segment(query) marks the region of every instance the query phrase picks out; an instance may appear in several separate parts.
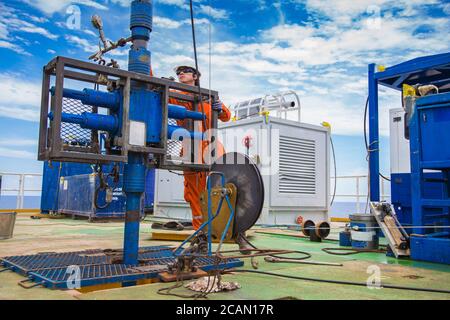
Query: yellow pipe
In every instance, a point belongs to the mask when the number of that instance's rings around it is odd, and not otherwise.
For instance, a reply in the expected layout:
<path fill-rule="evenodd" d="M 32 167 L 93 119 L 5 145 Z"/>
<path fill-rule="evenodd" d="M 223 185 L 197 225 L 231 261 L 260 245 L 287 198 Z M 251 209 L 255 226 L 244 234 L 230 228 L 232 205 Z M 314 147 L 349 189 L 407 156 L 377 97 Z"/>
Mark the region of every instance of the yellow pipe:
<path fill-rule="evenodd" d="M 332 217 L 330 219 L 331 222 L 350 222 L 350 219 L 348 218 Z"/>

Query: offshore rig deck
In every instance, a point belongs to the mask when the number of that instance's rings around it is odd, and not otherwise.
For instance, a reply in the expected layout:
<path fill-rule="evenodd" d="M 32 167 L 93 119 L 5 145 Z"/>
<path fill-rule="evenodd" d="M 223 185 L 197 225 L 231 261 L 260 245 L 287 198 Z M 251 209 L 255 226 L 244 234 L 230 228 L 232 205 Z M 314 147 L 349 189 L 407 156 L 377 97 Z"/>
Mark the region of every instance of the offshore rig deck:
<path fill-rule="evenodd" d="M 298 232 L 256 228 L 251 240 L 260 247 L 273 247 L 295 249 L 299 247 L 312 254 L 311 260 L 340 264 L 343 266 L 304 265 L 291 263 L 269 263 L 259 258 L 259 270 L 276 273 L 301 276 L 320 279 L 367 282 L 369 267 L 379 267 L 382 275 L 382 283 L 395 285 L 434 289 L 447 289 L 447 285 L 450 281 L 450 267 L 447 265 L 399 259 L 388 257 L 383 253 L 362 253 L 357 255 L 339 256 L 327 254 L 320 249 L 327 247 L 339 247 L 336 241 L 326 239 L 321 243 L 310 242 L 308 238 L 300 237 Z M 91 253 L 104 251 L 96 248 L 120 248 L 122 240 L 123 222 L 91 223 L 85 220 L 59 219 L 29 219 L 34 213 L 23 213 L 18 215 L 14 238 L 2 241 L 0 256 L 19 256 L 44 252 L 67 252 L 77 250 Z M 210 293 L 207 298 L 215 300 L 255 299 L 259 300 L 274 299 L 374 299 L 379 300 L 414 299 L 450 299 L 450 294 L 381 288 L 382 289 L 370 289 L 366 287 L 286 279 L 250 273 L 236 273 L 223 275 L 224 281 L 236 281 L 241 285 L 241 289 L 230 292 Z M 17 284 L 21 281 L 27 280 L 26 276 L 10 271 L 0 272 L 0 299 L 139 299 L 181 299 L 173 296 L 160 296 L 157 290 L 170 286 L 168 283 L 156 282 L 157 279 L 140 280 L 137 286 L 123 288 L 120 283 L 105 283 L 101 285 L 84 287 L 77 290 L 53 290 L 39 286 L 26 290 Z M 148 255 L 164 253 L 166 248 L 179 244 L 178 242 L 150 240 L 151 223 L 145 220 L 142 224 L 140 245 L 143 250 L 147 247 L 161 248 Z M 178 288 L 175 293 L 193 294 L 187 288 Z M 250 262 L 247 258 L 242 269 L 252 270 Z M 338 235 L 333 230 L 329 239 L 336 239 Z M 225 249 L 234 247 L 229 244 L 225 244 Z M 25 285 L 33 285 L 30 281 Z"/>

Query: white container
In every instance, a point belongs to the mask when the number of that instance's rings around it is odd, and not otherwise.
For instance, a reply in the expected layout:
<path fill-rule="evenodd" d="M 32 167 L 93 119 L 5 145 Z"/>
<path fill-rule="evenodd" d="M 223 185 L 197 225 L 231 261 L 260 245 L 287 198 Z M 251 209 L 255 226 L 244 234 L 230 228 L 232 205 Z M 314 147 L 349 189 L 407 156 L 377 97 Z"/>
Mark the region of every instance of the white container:
<path fill-rule="evenodd" d="M 10 212 L 6 213 L 0 213 L 0 240 L 2 240 L 12 238 L 13 234 L 16 217 L 16 212 Z"/>
<path fill-rule="evenodd" d="M 228 152 L 234 151 L 246 154 L 258 165 L 263 177 L 265 193 L 265 203 L 258 224 L 295 225 L 298 217 L 316 222 L 328 220 L 330 179 L 329 172 L 329 160 L 330 150 L 329 146 L 330 132 L 328 128 L 277 118 L 269 117 L 268 122 L 262 117 L 256 117 L 233 122 L 225 123 L 220 126 L 220 133 L 225 134 L 229 130 L 241 129 L 242 135 L 237 138 L 238 145 L 233 145 L 229 139 L 219 138 Z M 189 205 L 184 201 L 183 188 L 184 190 L 183 177 L 164 170 L 156 170 L 155 181 L 155 201 L 154 214 L 159 217 L 191 219 L 191 211 Z M 249 133 L 252 137 L 252 145 L 247 152 L 241 141 Z M 267 129 L 261 131 L 268 134 L 259 134 L 259 129 Z M 273 174 L 264 174 L 268 171 L 277 173 Z M 307 172 L 301 168 L 311 168 Z M 273 159 L 267 162 L 267 158 Z"/>

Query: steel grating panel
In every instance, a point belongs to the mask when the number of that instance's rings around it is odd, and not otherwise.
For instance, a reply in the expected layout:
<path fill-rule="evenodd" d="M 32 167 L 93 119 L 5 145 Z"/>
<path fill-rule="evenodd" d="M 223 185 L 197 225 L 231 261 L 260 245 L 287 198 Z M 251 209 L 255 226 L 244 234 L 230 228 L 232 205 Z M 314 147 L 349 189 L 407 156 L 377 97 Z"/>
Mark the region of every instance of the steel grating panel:
<path fill-rule="evenodd" d="M 79 285 L 83 287 L 111 283 L 126 282 L 152 278 L 157 277 L 158 273 L 168 270 L 166 266 L 156 265 L 144 271 L 127 265 L 119 264 L 108 264 L 104 265 L 97 265 L 79 266 Z M 68 289 L 78 271 L 66 267 L 62 268 L 50 269 L 42 270 L 38 270 L 29 274 L 29 278 L 34 282 L 39 283 L 48 288 L 57 289 Z"/>
<path fill-rule="evenodd" d="M 175 258 L 169 258 L 153 259 L 138 267 L 120 264 L 113 264 L 93 265 L 79 266 L 79 269 L 73 268 L 69 269 L 66 267 L 50 269 L 37 270 L 29 274 L 29 279 L 36 283 L 40 283 L 45 287 L 53 289 L 68 289 L 73 280 L 74 274 L 78 272 L 79 278 L 79 285 L 83 287 L 110 283 L 129 282 L 158 277 L 159 273 L 167 271 L 168 269 L 167 265 L 175 262 Z M 215 263 L 214 258 L 198 258 L 194 265 L 206 271 L 217 269 L 227 269 L 243 266 L 244 262 L 236 259 L 229 259 L 218 264 Z"/>
<path fill-rule="evenodd" d="M 159 273 L 167 271 L 168 265 L 174 263 L 173 248 L 166 246 L 157 246 L 140 248 L 139 259 L 142 263 L 138 266 L 133 266 L 112 263 L 113 258 L 121 254 L 122 250 L 89 250 L 65 253 L 42 253 L 33 255 L 5 257 L 1 260 L 5 268 L 10 267 L 12 271 L 28 276 L 28 280 L 52 289 L 68 289 L 75 274 L 79 274 L 80 287 L 111 283 L 128 282 L 159 277 Z M 215 257 L 200 257 L 195 260 L 194 265 L 206 271 L 217 269 L 227 269 L 243 266 L 243 261 L 236 259 L 226 259 L 217 263 Z"/>
<path fill-rule="evenodd" d="M 9 268 L 13 271 L 22 275 L 26 275 L 34 270 L 55 268 L 62 267 L 66 267 L 72 265 L 91 265 L 108 264 L 112 263 L 113 254 L 107 254 L 113 252 L 119 255 L 121 254 L 121 250 L 108 250 L 95 249 L 91 250 L 63 253 L 57 253 L 53 252 L 47 253 L 41 253 L 33 255 L 15 256 L 5 257 L 1 259 L 2 264 L 5 268 Z M 167 257 L 172 255 L 172 248 L 165 246 L 155 246 L 153 247 L 142 247 L 140 250 L 139 259 L 145 259 Z"/>

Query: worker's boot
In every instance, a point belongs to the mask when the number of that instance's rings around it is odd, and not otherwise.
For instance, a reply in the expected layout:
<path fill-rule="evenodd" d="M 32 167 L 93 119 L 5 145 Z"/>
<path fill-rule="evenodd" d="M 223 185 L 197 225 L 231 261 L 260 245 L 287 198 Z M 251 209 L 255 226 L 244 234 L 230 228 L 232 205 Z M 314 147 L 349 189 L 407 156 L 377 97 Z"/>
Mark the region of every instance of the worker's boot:
<path fill-rule="evenodd" d="M 235 240 L 236 242 L 239 246 L 240 253 L 244 255 L 248 255 L 252 253 L 252 251 L 251 251 L 253 248 L 248 242 L 243 234 L 238 234 L 236 240 Z"/>

